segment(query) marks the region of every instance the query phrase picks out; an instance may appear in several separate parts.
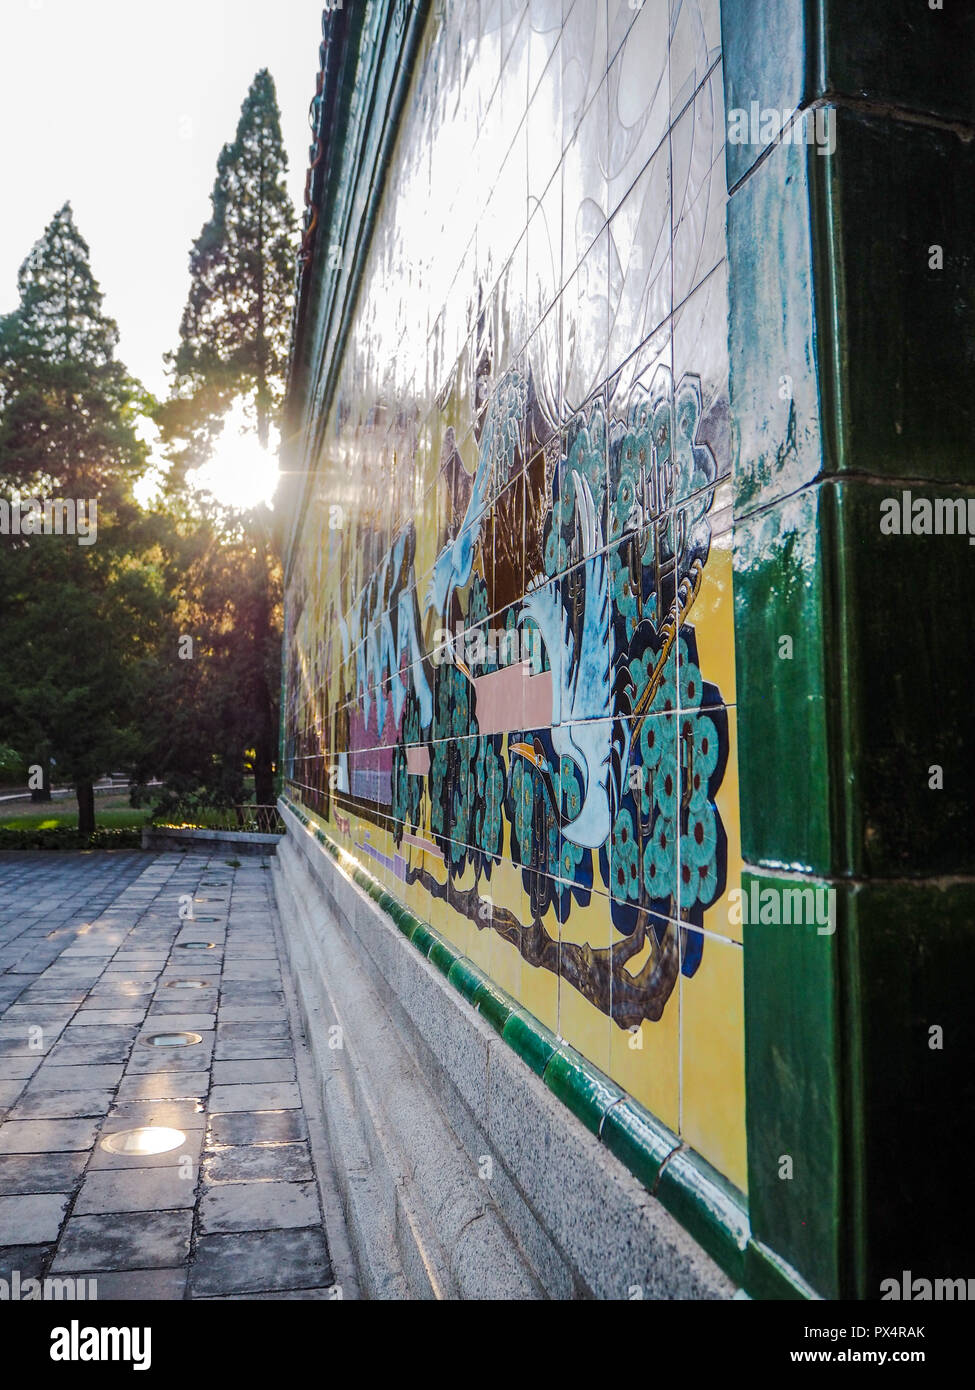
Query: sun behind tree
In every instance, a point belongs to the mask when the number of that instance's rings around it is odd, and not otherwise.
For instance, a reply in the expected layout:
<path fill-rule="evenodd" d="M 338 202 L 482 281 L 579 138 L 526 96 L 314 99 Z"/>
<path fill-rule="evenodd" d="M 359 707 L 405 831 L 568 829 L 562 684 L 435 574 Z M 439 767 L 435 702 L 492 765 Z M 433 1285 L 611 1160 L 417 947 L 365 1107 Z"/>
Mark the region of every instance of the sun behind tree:
<path fill-rule="evenodd" d="M 256 74 L 242 107 L 235 140 L 221 150 L 211 200 L 213 213 L 193 245 L 190 257 L 191 288 L 180 326 L 180 347 L 166 359 L 173 372 L 173 393 L 158 415 L 161 431 L 179 477 L 209 460 L 234 400 L 244 401 L 264 449 L 283 398 L 288 355 L 297 240 L 295 211 L 286 187 L 287 165 L 273 80 L 265 68 Z"/>

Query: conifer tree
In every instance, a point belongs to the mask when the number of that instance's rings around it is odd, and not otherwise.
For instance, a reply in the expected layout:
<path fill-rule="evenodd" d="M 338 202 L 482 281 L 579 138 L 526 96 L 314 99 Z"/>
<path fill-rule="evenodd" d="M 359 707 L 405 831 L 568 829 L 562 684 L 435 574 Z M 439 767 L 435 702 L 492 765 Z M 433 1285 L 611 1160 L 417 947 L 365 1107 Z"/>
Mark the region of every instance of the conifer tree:
<path fill-rule="evenodd" d="M 57 775 L 76 787 L 81 833 L 94 829 L 93 782 L 128 755 L 139 699 L 139 683 L 160 599 L 152 565 L 139 553 L 142 518 L 131 488 L 146 467 L 148 450 L 137 434 L 136 422 L 149 400 L 114 355 L 119 332 L 102 308 L 102 295 L 90 269 L 88 249 L 66 203 L 55 215 L 19 271 L 19 306 L 0 320 L 0 490 L 11 509 L 24 498 L 82 501 L 90 521 L 92 502 L 97 506 L 93 544 L 80 545 L 72 534 L 10 534 L 0 537 L 0 625 L 4 633 L 4 659 L 0 667 L 0 735 L 30 762 L 54 762 Z"/>
<path fill-rule="evenodd" d="M 160 424 L 179 474 L 206 461 L 233 400 L 242 397 L 254 417 L 261 445 L 267 446 L 269 429 L 283 401 L 295 270 L 296 216 L 286 185 L 287 159 L 283 146 L 274 83 L 264 68 L 255 76 L 241 110 L 235 140 L 221 151 L 211 198 L 212 214 L 193 245 L 190 258 L 191 288 L 180 326 L 180 346 L 168 359 L 174 377 L 172 397 L 159 414 Z"/>

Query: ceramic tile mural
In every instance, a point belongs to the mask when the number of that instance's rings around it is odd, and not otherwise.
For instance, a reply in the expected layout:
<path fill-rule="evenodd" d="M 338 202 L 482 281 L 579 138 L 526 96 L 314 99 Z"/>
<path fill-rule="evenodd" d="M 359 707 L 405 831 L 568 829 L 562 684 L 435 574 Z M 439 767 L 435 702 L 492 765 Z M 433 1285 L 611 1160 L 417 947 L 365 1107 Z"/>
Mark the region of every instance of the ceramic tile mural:
<path fill-rule="evenodd" d="M 561 0 L 524 4 L 473 2 L 433 6 L 371 249 L 287 592 L 285 767 L 290 792 L 407 904 L 742 1188 L 745 1182 L 741 929 L 728 901 L 740 878 L 732 601 L 724 139 L 718 0 Z"/>

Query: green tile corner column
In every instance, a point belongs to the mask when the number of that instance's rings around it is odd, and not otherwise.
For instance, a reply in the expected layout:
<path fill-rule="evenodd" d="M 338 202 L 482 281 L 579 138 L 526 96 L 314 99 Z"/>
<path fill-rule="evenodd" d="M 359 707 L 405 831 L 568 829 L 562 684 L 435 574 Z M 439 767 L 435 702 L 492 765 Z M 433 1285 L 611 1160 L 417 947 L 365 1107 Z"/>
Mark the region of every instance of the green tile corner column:
<path fill-rule="evenodd" d="M 975 8 L 947 0 L 941 9 L 923 0 L 722 0 L 722 28 L 728 132 L 731 398 L 735 477 L 735 625 L 738 668 L 748 1146 L 753 1288 L 789 1292 L 773 1275 L 778 1257 L 825 1297 L 881 1298 L 895 1281 L 975 1278 L 975 1220 L 967 1194 L 975 1123 L 975 1011 L 970 1002 L 975 966 L 975 633 L 969 598 L 975 562 Z"/>

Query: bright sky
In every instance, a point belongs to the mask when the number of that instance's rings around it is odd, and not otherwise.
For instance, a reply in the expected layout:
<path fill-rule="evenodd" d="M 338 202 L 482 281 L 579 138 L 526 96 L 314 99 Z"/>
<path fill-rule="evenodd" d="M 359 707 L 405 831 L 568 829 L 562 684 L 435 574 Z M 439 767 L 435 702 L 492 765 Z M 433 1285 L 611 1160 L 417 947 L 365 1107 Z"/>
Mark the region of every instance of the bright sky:
<path fill-rule="evenodd" d="M 79 229 L 89 244 L 93 269 L 121 333 L 119 355 L 134 375 L 159 394 L 166 390 L 161 355 L 175 346 L 188 284 L 188 250 L 210 213 L 209 195 L 221 146 L 233 139 L 240 108 L 255 71 L 268 66 L 276 85 L 293 198 L 300 211 L 310 140 L 308 109 L 315 90 L 323 0 L 23 0 L 0 0 L 0 175 L 5 193 L 0 228 L 0 313 L 15 308 L 17 269 L 59 205 L 70 199 Z"/>

